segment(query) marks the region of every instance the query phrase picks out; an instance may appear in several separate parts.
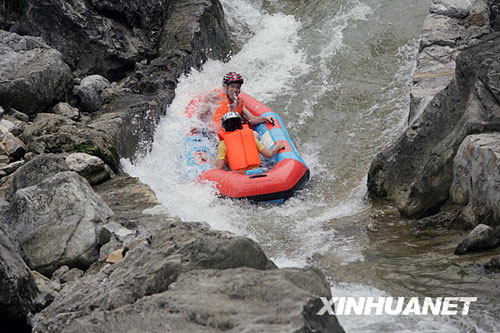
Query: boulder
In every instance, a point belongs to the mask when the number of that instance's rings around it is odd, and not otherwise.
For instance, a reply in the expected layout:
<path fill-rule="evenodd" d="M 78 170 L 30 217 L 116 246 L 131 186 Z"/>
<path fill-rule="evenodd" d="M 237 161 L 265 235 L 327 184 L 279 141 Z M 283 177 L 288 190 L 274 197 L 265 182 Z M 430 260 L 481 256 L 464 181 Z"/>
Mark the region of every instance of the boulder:
<path fill-rule="evenodd" d="M 500 235 L 498 231 L 493 228 L 488 226 L 484 224 L 479 224 L 462 240 L 455 250 L 455 254 L 462 255 L 473 251 L 477 251 L 494 248 L 500 245 Z"/>
<path fill-rule="evenodd" d="M 74 121 L 78 121 L 80 118 L 80 112 L 78 108 L 73 107 L 67 103 L 63 102 L 56 104 L 52 110 L 52 112 L 58 115 L 67 117 Z"/>
<path fill-rule="evenodd" d="M 111 177 L 113 173 L 111 169 L 99 158 L 95 156 L 89 155 L 85 153 L 74 153 L 67 156 L 65 160 L 67 166 L 72 170 L 76 172 L 86 179 L 91 185 L 95 185 L 103 182 Z"/>
<path fill-rule="evenodd" d="M 9 238 L 0 226 L 0 321 L 4 326 L 7 321 L 23 321 L 27 314 L 35 311 L 35 301 L 38 291 L 35 281 L 28 267 L 25 263 L 19 248 Z"/>
<path fill-rule="evenodd" d="M 56 50 L 51 48 L 40 38 L 24 36 L 0 30 L 0 104 L 12 107 L 30 115 L 45 111 L 62 98 L 67 91 L 72 78 L 70 68 L 63 60 L 61 54 Z"/>
<path fill-rule="evenodd" d="M 83 78 L 79 85 L 75 85 L 73 89 L 73 94 L 76 95 L 83 111 L 90 113 L 99 110 L 102 104 L 101 94 L 106 88 L 110 87 L 109 81 L 105 78 L 99 75 L 93 75 Z"/>
<path fill-rule="evenodd" d="M 109 310 L 133 303 L 142 297 L 167 290 L 170 284 L 175 281 L 181 273 L 197 269 L 224 269 L 242 267 L 251 267 L 257 269 L 266 269 L 268 261 L 264 253 L 256 243 L 247 238 L 235 236 L 225 232 L 213 231 L 196 223 L 177 222 L 163 217 L 162 223 L 153 234 L 152 238 L 146 239 L 126 253 L 123 259 L 112 265 L 102 269 L 96 274 L 85 274 L 78 282 L 63 289 L 61 297 L 56 299 L 52 305 L 47 309 L 47 316 L 53 318 L 56 313 L 61 314 L 56 316 L 63 323 L 67 318 L 66 314 L 72 313 L 71 318 L 81 317 L 89 314 L 96 309 Z"/>
<path fill-rule="evenodd" d="M 35 185 L 48 178 L 60 172 L 70 170 L 66 164 L 65 159 L 61 156 L 53 154 L 44 154 L 39 156 L 38 156 L 24 165 L 15 173 L 12 181 L 6 193 L 6 199 L 10 201 L 10 200 L 17 190 L 27 187 Z"/>
<path fill-rule="evenodd" d="M 14 172 L 22 166 L 25 162 L 22 160 L 20 161 L 14 162 L 1 167 L 0 168 L 0 172 L 2 172 L 6 174 L 4 175 L 8 175 Z"/>
<path fill-rule="evenodd" d="M 455 80 L 433 98 L 421 114 L 406 130 L 393 146 L 376 156 L 370 167 L 368 178 L 368 190 L 374 197 L 385 197 L 395 201 L 400 212 L 403 216 L 420 218 L 436 213 L 448 199 L 453 179 L 453 160 L 463 140 L 470 134 L 500 131 L 500 45 L 500 34 L 493 34 L 478 45 L 465 50 L 458 56 Z"/>
<path fill-rule="evenodd" d="M 54 116 L 42 119 L 26 127 L 22 136 L 28 144 L 28 150 L 38 154 L 45 153 L 82 152 L 99 157 L 117 173 L 119 170 L 119 158 L 116 149 L 116 144 L 114 138 L 102 131 L 97 130 L 80 123 L 76 123 L 65 117 L 54 115 Z"/>
<path fill-rule="evenodd" d="M 500 224 L 500 180 L 500 133 L 486 133 L 467 136 L 459 148 L 453 163 L 453 180 L 450 191 L 450 197 L 453 202 L 467 206 L 463 215 L 469 216 L 468 221 L 481 221 L 486 224 L 495 225 Z"/>
<path fill-rule="evenodd" d="M 68 171 L 59 173 L 35 185 L 18 190 L 11 199 L 9 207 L 2 219 L 2 223 L 9 227 L 11 237 L 18 240 L 30 261 L 30 267 L 50 276 L 54 270 L 63 265 L 74 267 L 87 267 L 97 260 L 98 254 L 97 236 L 101 225 L 112 215 L 112 211 L 92 189 L 86 180 L 74 172 Z"/>
<path fill-rule="evenodd" d="M 87 315 L 76 318 L 70 317 L 67 313 L 55 312 L 52 306 L 34 317 L 34 332 L 43 332 L 49 329 L 68 332 L 97 331 L 109 331 L 186 332 L 329 332 L 344 332 L 334 315 L 316 316 L 322 305 L 319 296 L 330 298 L 329 286 L 319 272 L 311 269 L 290 269 L 263 271 L 247 268 L 222 270 L 197 270 L 183 274 L 166 291 L 143 298 L 134 303 L 108 310 L 97 309 Z"/>

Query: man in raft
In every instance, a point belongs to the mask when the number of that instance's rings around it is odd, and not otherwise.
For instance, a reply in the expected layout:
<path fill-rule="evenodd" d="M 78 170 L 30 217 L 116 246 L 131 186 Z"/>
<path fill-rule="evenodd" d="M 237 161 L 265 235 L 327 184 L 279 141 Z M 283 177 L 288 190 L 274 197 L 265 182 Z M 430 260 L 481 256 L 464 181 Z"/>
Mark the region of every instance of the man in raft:
<path fill-rule="evenodd" d="M 255 138 L 253 131 L 246 125 L 242 125 L 242 119 L 238 113 L 234 112 L 227 112 L 222 118 L 221 126 L 224 128 L 218 132 L 219 140 L 217 159 L 215 165 L 217 169 L 224 169 L 225 165 L 229 166 L 230 170 L 244 173 L 248 170 L 254 169 L 259 167 L 261 163 L 259 153 L 267 157 L 272 157 L 280 150 L 284 148 L 283 142 L 277 142 L 274 148 L 270 149 L 266 148 L 259 140 Z"/>
<path fill-rule="evenodd" d="M 222 81 L 223 85 L 222 89 L 217 89 L 208 94 L 204 99 L 204 103 L 201 107 L 199 117 L 202 120 L 211 121 L 210 126 L 217 133 L 221 128 L 221 121 L 223 116 L 229 112 L 235 112 L 241 116 L 245 122 L 250 124 L 253 126 L 266 122 L 274 124 L 274 120 L 272 116 L 256 117 L 253 115 L 244 107 L 243 102 L 239 95 L 241 91 L 241 87 L 244 81 L 242 76 L 240 74 L 233 72 L 229 72 L 224 76 Z M 211 111 L 216 108 L 212 115 Z"/>

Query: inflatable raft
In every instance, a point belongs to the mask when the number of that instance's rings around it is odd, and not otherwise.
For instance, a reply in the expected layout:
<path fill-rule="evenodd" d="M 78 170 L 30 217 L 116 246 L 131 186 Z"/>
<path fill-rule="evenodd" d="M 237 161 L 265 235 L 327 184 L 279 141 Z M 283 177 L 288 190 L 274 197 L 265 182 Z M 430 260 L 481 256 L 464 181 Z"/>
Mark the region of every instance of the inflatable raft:
<path fill-rule="evenodd" d="M 199 174 L 198 179 L 202 181 L 209 181 L 214 183 L 221 196 L 233 198 L 264 202 L 282 202 L 307 184 L 310 174 L 309 169 L 299 154 L 288 133 L 280 116 L 260 102 L 245 93 L 240 94 L 246 108 L 256 117 L 273 116 L 275 120 L 274 124 L 263 123 L 253 127 L 253 130 L 259 132 L 260 140 L 267 148 L 272 149 L 277 141 L 282 141 L 286 148 L 281 150 L 272 158 L 266 160 L 267 167 L 250 170 L 246 174 L 225 170 L 216 170 L 207 157 L 210 153 L 211 134 L 205 130 L 193 129 L 186 138 L 187 162 L 192 173 Z M 191 116 L 201 100 L 193 100 L 186 110 L 186 115 Z"/>

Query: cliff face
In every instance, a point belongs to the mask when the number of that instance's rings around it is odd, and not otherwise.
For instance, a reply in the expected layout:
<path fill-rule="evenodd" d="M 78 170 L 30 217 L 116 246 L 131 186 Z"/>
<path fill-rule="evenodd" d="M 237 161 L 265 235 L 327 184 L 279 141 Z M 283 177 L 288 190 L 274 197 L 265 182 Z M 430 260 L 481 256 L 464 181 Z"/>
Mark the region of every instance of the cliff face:
<path fill-rule="evenodd" d="M 461 144 L 468 135 L 496 131 L 500 131 L 500 108 L 498 94 L 498 79 L 500 71 L 500 42 L 498 30 L 498 1 L 452 1 L 434 0 L 431 9 L 431 13 L 424 23 L 424 28 L 412 92 L 412 100 L 407 129 L 391 148 L 378 154 L 371 165 L 368 177 L 368 191 L 375 197 L 387 198 L 395 202 L 401 214 L 408 217 L 424 217 L 437 212 L 450 198 L 450 190 L 454 177 L 454 159 Z"/>
<path fill-rule="evenodd" d="M 0 29 L 0 45 L 0 277 L 0 327 L 12 331 L 58 332 L 106 331 L 111 332 L 135 331 L 162 332 L 195 331 L 315 331 L 344 332 L 335 316 L 315 316 L 323 304 L 318 297 L 331 297 L 330 288 L 322 274 L 311 268 L 278 270 L 258 245 L 250 239 L 212 230 L 207 225 L 178 221 L 161 207 L 152 191 L 138 180 L 120 172 L 119 158 L 133 156 L 151 142 L 156 124 L 173 98 L 178 76 L 200 66 L 208 58 L 224 59 L 231 49 L 222 7 L 217 0 L 149 0 L 140 2 L 129 0 L 62 0 L 9 1 L 0 10 Z"/>

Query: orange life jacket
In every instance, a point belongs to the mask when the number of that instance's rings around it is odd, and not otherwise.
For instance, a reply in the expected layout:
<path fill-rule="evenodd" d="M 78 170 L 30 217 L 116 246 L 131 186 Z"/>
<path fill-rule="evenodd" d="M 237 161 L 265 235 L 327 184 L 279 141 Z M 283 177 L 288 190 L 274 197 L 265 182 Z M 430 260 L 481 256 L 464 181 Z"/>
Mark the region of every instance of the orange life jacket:
<path fill-rule="evenodd" d="M 260 159 L 253 131 L 243 124 L 243 129 L 230 132 L 226 132 L 222 130 L 218 132 L 220 140 L 225 142 L 226 148 L 226 155 L 229 166 L 231 170 L 244 170 L 250 167 L 259 166 L 260 164 Z"/>
<path fill-rule="evenodd" d="M 223 115 L 231 111 L 230 108 L 230 103 L 227 94 L 218 89 L 214 90 L 219 92 L 219 105 L 214 114 L 212 120 L 211 127 L 217 130 L 221 129 L 221 122 Z M 234 111 L 241 115 L 243 110 L 243 104 L 242 100 L 238 97 L 237 102 L 236 100 L 237 106 Z"/>

